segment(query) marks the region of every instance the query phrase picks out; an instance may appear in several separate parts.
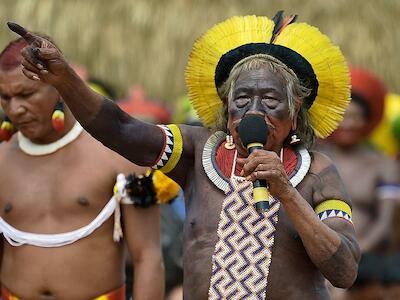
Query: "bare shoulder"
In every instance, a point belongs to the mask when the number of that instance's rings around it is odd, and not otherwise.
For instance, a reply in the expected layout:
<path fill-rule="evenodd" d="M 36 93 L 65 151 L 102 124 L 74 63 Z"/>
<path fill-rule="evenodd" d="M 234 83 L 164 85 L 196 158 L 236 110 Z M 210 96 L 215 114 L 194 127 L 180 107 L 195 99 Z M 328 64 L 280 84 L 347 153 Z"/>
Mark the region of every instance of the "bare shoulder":
<path fill-rule="evenodd" d="M 133 173 L 137 175 L 140 174 L 144 174 L 146 170 L 148 167 L 139 166 L 131 162 L 117 153 L 107 148 L 107 156 L 112 165 L 116 173 L 120 173 L 127 174 Z"/>
<path fill-rule="evenodd" d="M 314 151 L 311 152 L 312 160 L 309 173 L 314 177 L 313 192 L 313 204 L 316 205 L 326 200 L 336 199 L 337 200 L 341 200 L 351 205 L 350 199 L 347 193 L 342 180 L 337 169 L 331 159 L 327 156 L 319 152 Z"/>
<path fill-rule="evenodd" d="M 210 130 L 207 128 L 200 126 L 194 126 L 181 124 L 179 127 L 181 131 L 182 135 L 184 139 L 190 141 L 195 146 L 199 143 L 204 143 L 204 142 L 210 135 Z"/>
<path fill-rule="evenodd" d="M 18 150 L 18 141 L 16 137 L 16 135 L 15 135 L 10 139 L 12 140 L 1 142 L 0 145 L 0 159 L 2 160 L 7 158 L 11 155 L 10 154 L 14 153 L 15 150 Z"/>
<path fill-rule="evenodd" d="M 179 127 L 182 133 L 183 141 L 183 149 L 186 157 L 195 157 L 202 154 L 203 149 L 205 143 L 212 133 L 210 129 L 201 126 L 179 125 Z"/>
<path fill-rule="evenodd" d="M 313 174 L 318 174 L 323 170 L 330 166 L 335 167 L 333 161 L 325 154 L 321 152 L 317 151 L 310 151 L 310 154 L 312 158 L 312 162 L 310 168 L 310 172 L 315 173 Z"/>

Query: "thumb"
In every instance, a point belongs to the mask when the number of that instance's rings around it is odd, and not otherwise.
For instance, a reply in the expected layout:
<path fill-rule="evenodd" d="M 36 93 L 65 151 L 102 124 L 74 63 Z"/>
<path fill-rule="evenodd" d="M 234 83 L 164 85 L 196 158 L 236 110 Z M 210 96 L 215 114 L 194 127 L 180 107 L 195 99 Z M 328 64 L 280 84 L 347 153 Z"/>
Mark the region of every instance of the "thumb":
<path fill-rule="evenodd" d="M 38 37 L 28 31 L 23 27 L 15 23 L 11 22 L 7 22 L 7 24 L 10 30 L 16 33 L 22 37 L 28 44 L 32 44 L 37 41 L 38 41 Z"/>
<path fill-rule="evenodd" d="M 237 161 L 236 161 L 239 166 L 243 167 L 246 162 L 247 162 L 247 158 L 237 158 Z"/>

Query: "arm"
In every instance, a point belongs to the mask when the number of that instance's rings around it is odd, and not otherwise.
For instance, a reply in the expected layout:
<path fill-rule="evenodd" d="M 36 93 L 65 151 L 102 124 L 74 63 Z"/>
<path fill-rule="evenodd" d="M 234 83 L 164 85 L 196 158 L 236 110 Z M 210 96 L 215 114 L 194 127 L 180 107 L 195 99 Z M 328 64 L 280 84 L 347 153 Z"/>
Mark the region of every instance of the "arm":
<path fill-rule="evenodd" d="M 243 174 L 248 180 L 263 179 L 268 182 L 271 195 L 280 200 L 286 213 L 290 219 L 301 238 L 306 251 L 311 260 L 320 271 L 334 286 L 346 288 L 352 285 L 357 275 L 358 262 L 360 254 L 352 224 L 346 220 L 339 218 L 329 218 L 321 221 L 310 204 L 302 196 L 297 190 L 291 186 L 279 157 L 273 152 L 260 150 L 253 152 L 247 159 L 243 160 Z M 312 164 L 321 165 L 316 169 L 318 181 L 313 188 L 314 192 L 312 196 L 315 204 L 330 199 L 344 199 L 344 190 L 336 170 L 330 162 L 321 162 L 322 158 L 319 154 Z"/>
<path fill-rule="evenodd" d="M 393 218 L 393 214 L 396 204 L 400 199 L 400 179 L 399 177 L 400 171 L 396 162 L 392 159 L 379 154 L 378 158 L 379 162 L 377 169 L 379 176 L 377 180 L 379 184 L 375 189 L 374 196 L 376 200 L 376 217 L 371 225 L 364 230 L 359 240 L 360 247 L 362 252 L 369 251 L 379 244 L 383 240 L 388 237 Z"/>
<path fill-rule="evenodd" d="M 140 205 L 124 204 L 122 209 L 124 224 L 124 232 L 131 260 L 134 270 L 134 279 L 132 291 L 134 295 L 134 299 L 161 299 L 164 292 L 164 284 L 168 284 L 167 277 L 164 273 L 161 255 L 163 249 L 160 244 L 160 235 L 166 232 L 160 230 L 160 224 L 162 219 L 167 217 L 160 212 L 160 206 L 156 204 L 146 208 Z M 166 201 L 176 196 L 180 187 L 161 172 L 154 171 L 150 176 L 145 175 L 140 179 L 136 176 L 126 188 L 130 199 L 123 200 L 135 200 L 134 203 L 142 203 L 146 204 L 155 203 L 152 201 Z M 145 169 L 134 166 L 112 151 L 113 156 L 111 160 L 117 171 L 125 174 L 134 172 L 135 175 L 141 174 L 145 174 Z"/>
<path fill-rule="evenodd" d="M 281 200 L 286 212 L 293 223 L 301 238 L 308 255 L 313 262 L 320 271 L 334 286 L 342 288 L 348 288 L 352 285 L 356 278 L 357 274 L 358 263 L 360 255 L 359 250 L 355 236 L 353 225 L 339 218 L 331 218 L 321 221 L 316 214 L 313 209 L 299 193 L 296 189 L 293 189 L 292 194 L 288 194 L 285 198 L 285 200 Z"/>
<path fill-rule="evenodd" d="M 162 300 L 164 293 L 164 272 L 161 254 L 160 235 L 160 213 L 159 206 L 155 205 L 145 208 L 128 204 L 120 204 L 123 224 L 122 225 L 124 241 L 125 240 L 134 270 L 134 278 L 132 291 L 134 299 L 143 300 Z M 113 151 L 109 151 L 109 157 L 104 162 L 104 164 L 108 163 L 113 172 L 113 178 L 118 174 L 135 174 L 137 175 L 146 173 L 146 168 L 140 167 L 131 163 Z"/>
<path fill-rule="evenodd" d="M 363 235 L 359 238 L 359 242 L 360 248 L 362 253 L 369 251 L 372 249 L 381 241 L 387 236 L 390 230 L 390 226 L 392 223 L 392 217 L 396 202 L 392 199 L 387 199 L 385 200 L 378 200 L 377 207 L 378 215 L 376 220 L 365 230 Z"/>
<path fill-rule="evenodd" d="M 138 208 L 131 205 L 123 205 L 122 210 L 124 222 L 124 233 L 133 265 L 134 269 L 133 298 L 140 300 L 162 300 L 164 296 L 164 269 L 162 261 L 160 239 L 160 213 L 158 205 L 147 208 Z"/>

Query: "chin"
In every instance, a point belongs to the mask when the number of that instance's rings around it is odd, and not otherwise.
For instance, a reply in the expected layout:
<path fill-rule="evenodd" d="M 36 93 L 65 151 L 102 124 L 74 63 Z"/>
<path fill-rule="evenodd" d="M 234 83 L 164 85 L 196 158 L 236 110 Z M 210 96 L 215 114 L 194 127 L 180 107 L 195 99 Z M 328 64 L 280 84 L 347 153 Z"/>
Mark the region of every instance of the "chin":
<path fill-rule="evenodd" d="M 21 127 L 23 128 L 19 128 L 19 132 L 21 132 L 24 136 L 30 140 L 34 140 L 42 138 L 41 137 L 40 131 L 35 128 L 29 127 L 25 127 L 27 128 Z"/>

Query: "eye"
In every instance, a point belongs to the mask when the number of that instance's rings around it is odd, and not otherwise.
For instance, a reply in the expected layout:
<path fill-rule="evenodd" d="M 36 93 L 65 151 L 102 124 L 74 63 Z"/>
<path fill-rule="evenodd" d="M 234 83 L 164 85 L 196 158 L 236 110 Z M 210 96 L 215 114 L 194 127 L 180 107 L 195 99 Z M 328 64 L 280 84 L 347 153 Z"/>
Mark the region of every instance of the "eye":
<path fill-rule="evenodd" d="M 276 98 L 272 96 L 266 96 L 264 97 L 263 97 L 262 101 L 268 108 L 272 108 L 272 109 L 277 107 L 280 102 L 279 99 Z"/>
<path fill-rule="evenodd" d="M 33 95 L 35 93 L 33 92 L 23 92 L 25 93 L 21 93 L 21 97 L 23 98 L 27 98 Z"/>
<path fill-rule="evenodd" d="M 9 101 L 11 98 L 9 96 L 5 95 L 0 95 L 0 99 L 4 101 Z"/>
<path fill-rule="evenodd" d="M 236 106 L 240 108 L 246 106 L 251 100 L 249 96 L 245 95 L 239 95 L 239 96 L 235 98 L 234 103 L 235 101 Z"/>

